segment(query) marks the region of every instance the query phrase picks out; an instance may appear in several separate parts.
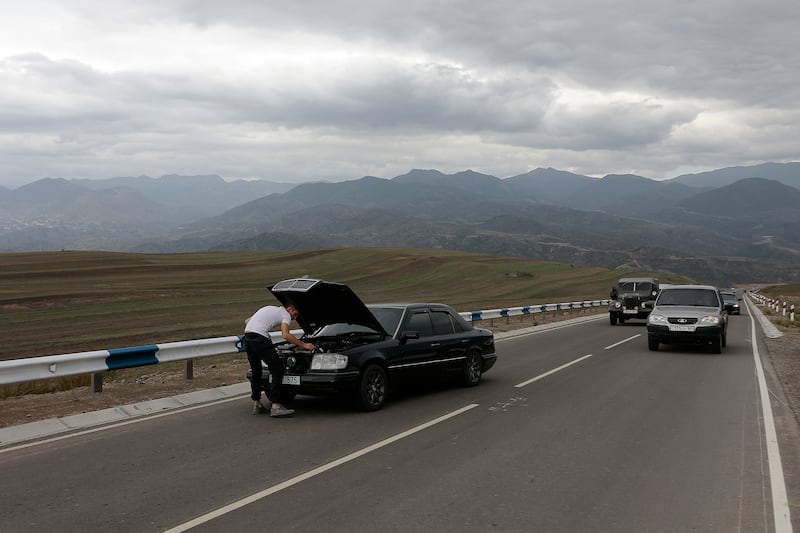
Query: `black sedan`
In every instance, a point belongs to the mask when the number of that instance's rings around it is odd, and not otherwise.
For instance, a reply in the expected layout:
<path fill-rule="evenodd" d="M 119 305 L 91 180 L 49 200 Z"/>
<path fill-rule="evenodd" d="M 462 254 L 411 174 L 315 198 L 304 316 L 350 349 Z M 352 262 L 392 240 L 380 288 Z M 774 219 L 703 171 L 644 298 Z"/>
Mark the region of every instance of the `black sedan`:
<path fill-rule="evenodd" d="M 289 395 L 302 394 L 315 395 L 341 391 L 350 395 L 363 410 L 372 411 L 382 408 L 390 392 L 405 383 L 412 383 L 454 375 L 466 386 L 478 385 L 483 374 L 495 364 L 496 356 L 492 331 L 474 327 L 449 306 L 436 303 L 401 303 L 365 305 L 347 285 L 314 279 L 301 278 L 281 281 L 268 289 L 284 306 L 293 305 L 299 310 L 298 323 L 304 332 L 302 339 L 315 345 L 317 349 L 312 352 L 301 350 L 289 343 L 276 343 L 276 348 L 285 366 L 283 382 Z M 267 391 L 271 377 L 265 364 L 262 387 Z"/>

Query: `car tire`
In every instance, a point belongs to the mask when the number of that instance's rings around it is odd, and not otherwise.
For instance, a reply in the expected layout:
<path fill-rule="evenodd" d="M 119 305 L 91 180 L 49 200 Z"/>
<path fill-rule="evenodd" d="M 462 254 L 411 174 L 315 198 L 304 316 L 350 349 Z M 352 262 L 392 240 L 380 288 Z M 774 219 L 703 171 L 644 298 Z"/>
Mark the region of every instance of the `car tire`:
<path fill-rule="evenodd" d="M 616 313 L 613 313 L 613 312 L 609 314 L 610 318 L 610 325 L 612 325 L 612 326 L 617 324 L 617 318 Z"/>
<path fill-rule="evenodd" d="M 658 351 L 659 349 L 659 342 L 653 338 L 652 337 L 648 337 L 648 347 L 650 351 Z"/>
<path fill-rule="evenodd" d="M 721 343 L 721 347 L 723 347 L 723 348 L 727 346 L 727 331 L 723 332 Z"/>
<path fill-rule="evenodd" d="M 711 348 L 711 352 L 715 354 L 719 354 L 722 353 L 723 341 L 723 336 L 721 333 L 720 336 L 712 341 Z"/>
<path fill-rule="evenodd" d="M 369 411 L 375 411 L 381 409 L 386 401 L 388 390 L 388 381 L 385 369 L 380 364 L 368 364 L 362 371 L 360 375 L 356 392 L 356 400 L 358 405 L 362 410 Z"/>
<path fill-rule="evenodd" d="M 482 376 L 482 359 L 479 353 L 473 351 L 467 354 L 463 371 L 463 384 L 468 387 L 476 386 L 480 383 Z"/>

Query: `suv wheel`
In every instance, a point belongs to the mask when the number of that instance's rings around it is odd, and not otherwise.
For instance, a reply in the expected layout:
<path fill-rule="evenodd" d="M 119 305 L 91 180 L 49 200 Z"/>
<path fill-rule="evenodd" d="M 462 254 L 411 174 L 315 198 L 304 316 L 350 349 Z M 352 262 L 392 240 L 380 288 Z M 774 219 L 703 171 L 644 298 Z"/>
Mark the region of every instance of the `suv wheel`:
<path fill-rule="evenodd" d="M 723 336 L 721 333 L 720 336 L 712 341 L 711 350 L 711 352 L 715 354 L 719 354 L 722 352 L 723 342 Z"/>
<path fill-rule="evenodd" d="M 658 351 L 659 349 L 659 342 L 653 338 L 652 337 L 648 337 L 648 347 L 650 351 Z"/>
<path fill-rule="evenodd" d="M 617 317 L 616 313 L 612 312 L 609 314 L 610 318 L 610 324 L 612 325 L 616 325 L 617 323 Z"/>

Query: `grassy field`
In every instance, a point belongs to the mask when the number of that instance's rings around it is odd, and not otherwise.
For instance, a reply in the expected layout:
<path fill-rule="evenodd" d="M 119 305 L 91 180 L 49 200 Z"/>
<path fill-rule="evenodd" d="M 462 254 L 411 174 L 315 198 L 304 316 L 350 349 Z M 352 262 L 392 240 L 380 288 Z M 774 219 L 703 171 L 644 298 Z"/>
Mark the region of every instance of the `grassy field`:
<path fill-rule="evenodd" d="M 95 252 L 61 252 L 0 254 L 0 317 L 0 359 L 50 355 L 240 334 L 244 319 L 262 305 L 278 303 L 265 287 L 283 279 L 305 276 L 346 283 L 366 302 L 408 301 L 437 301 L 446 303 L 461 311 L 605 298 L 617 277 L 634 273 L 529 260 L 445 251 L 381 248 L 350 248 L 294 252 L 264 253 L 138 254 Z"/>
<path fill-rule="evenodd" d="M 776 285 L 764 288 L 760 292 L 770 297 L 797 303 L 800 303 L 800 283 L 795 283 L 793 284 L 788 284 Z"/>

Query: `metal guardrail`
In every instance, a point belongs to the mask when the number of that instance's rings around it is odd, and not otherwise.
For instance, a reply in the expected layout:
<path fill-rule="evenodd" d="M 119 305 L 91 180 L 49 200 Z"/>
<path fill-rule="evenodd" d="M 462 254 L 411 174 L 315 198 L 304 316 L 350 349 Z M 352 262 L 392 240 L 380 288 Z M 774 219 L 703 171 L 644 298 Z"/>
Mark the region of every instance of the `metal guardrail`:
<path fill-rule="evenodd" d="M 193 359 L 245 351 L 242 340 L 243 336 L 222 337 L 174 342 L 133 347 L 55 355 L 0 361 L 0 385 L 5 385 L 87 374 L 92 375 L 92 385 L 95 392 L 102 392 L 102 372 L 144 366 L 167 362 L 186 361 L 186 378 L 192 379 Z M 600 307 L 608 304 L 608 300 L 593 300 L 475 311 L 459 313 L 466 320 L 472 322 L 517 316 Z M 280 332 L 272 332 L 270 337 L 275 341 L 282 339 Z M 292 330 L 293 335 L 301 335 L 303 330 Z"/>

